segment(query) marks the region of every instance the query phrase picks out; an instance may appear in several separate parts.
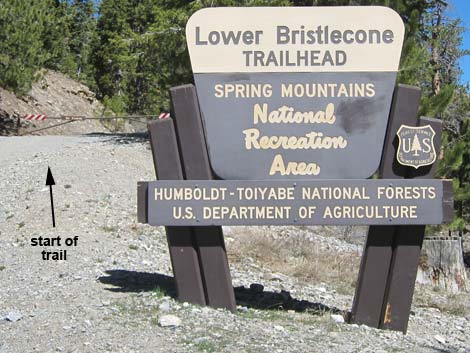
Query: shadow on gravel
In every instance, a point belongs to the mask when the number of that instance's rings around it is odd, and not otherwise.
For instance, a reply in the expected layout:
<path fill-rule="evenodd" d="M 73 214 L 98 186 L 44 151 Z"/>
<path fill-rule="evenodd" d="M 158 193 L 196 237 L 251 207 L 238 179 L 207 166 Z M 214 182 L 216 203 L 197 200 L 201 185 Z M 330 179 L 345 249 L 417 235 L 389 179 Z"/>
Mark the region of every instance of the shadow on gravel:
<path fill-rule="evenodd" d="M 108 275 L 99 277 L 98 279 L 101 283 L 114 286 L 114 288 L 107 288 L 105 289 L 114 292 L 142 292 L 160 290 L 166 295 L 175 298 L 176 296 L 176 291 L 173 277 L 167 276 L 162 274 L 122 270 L 109 270 L 105 272 Z"/>
<path fill-rule="evenodd" d="M 288 291 L 281 290 L 280 292 L 264 291 L 263 287 L 258 284 L 253 284 L 251 288 L 239 287 L 234 288 L 237 305 L 243 306 L 250 308 L 264 310 L 293 310 L 297 312 L 307 312 L 313 314 L 324 314 L 325 312 L 336 313 L 344 313 L 337 308 L 328 306 L 321 303 L 315 303 L 305 300 L 301 300 L 293 298 Z M 171 297 L 176 298 L 176 291 L 173 277 L 161 274 L 123 270 L 106 270 L 106 276 L 102 276 L 98 278 L 101 283 L 114 286 L 114 287 L 105 289 L 114 292 L 142 292 L 158 290 Z"/>
<path fill-rule="evenodd" d="M 282 290 L 279 292 L 264 291 L 260 285 L 251 285 L 252 288 L 238 287 L 234 288 L 237 305 L 245 306 L 249 308 L 264 310 L 293 310 L 297 312 L 307 312 L 311 314 L 324 314 L 325 312 L 336 313 L 343 313 L 343 311 L 337 308 L 328 306 L 321 303 L 314 303 L 309 301 L 292 298 L 289 292 Z"/>
<path fill-rule="evenodd" d="M 108 142 L 118 144 L 125 144 L 140 143 L 149 141 L 148 132 L 139 132 L 135 133 L 89 133 L 84 136 L 96 137 L 100 137 L 104 142 Z"/>
<path fill-rule="evenodd" d="M 456 352 L 459 350 L 456 348 L 451 348 L 449 347 L 444 349 L 442 348 L 436 347 L 428 344 L 424 344 L 420 346 L 424 348 L 431 349 L 429 350 L 433 352 L 448 353 Z"/>

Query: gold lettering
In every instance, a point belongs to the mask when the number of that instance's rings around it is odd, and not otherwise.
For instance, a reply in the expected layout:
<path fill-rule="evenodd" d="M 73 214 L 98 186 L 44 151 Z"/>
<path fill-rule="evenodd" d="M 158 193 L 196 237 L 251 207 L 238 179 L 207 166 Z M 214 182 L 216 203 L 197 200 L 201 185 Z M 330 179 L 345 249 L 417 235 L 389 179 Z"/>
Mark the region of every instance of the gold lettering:
<path fill-rule="evenodd" d="M 308 133 L 304 136 L 260 136 L 259 130 L 254 128 L 243 130 L 245 137 L 245 147 L 247 150 L 254 149 L 264 149 L 262 150 L 271 149 L 275 150 L 278 149 L 289 149 L 293 150 L 300 149 L 343 149 L 347 147 L 348 142 L 343 136 L 326 136 L 320 132 L 312 132 Z"/>
<path fill-rule="evenodd" d="M 277 172 L 281 175 L 320 175 L 320 166 L 315 163 L 295 162 L 288 162 L 287 166 L 286 166 L 282 157 L 279 153 L 274 158 L 268 175 L 275 175 Z"/>
<path fill-rule="evenodd" d="M 254 124 L 264 123 L 269 123 L 273 124 L 280 123 L 287 123 L 285 124 L 295 123 L 299 124 L 302 123 L 309 124 L 318 123 L 333 124 L 336 120 L 335 111 L 335 107 L 333 103 L 328 103 L 325 108 L 325 110 L 301 112 L 297 111 L 290 107 L 284 106 L 270 112 L 268 110 L 268 103 L 261 104 L 256 103 L 253 108 L 253 120 Z"/>

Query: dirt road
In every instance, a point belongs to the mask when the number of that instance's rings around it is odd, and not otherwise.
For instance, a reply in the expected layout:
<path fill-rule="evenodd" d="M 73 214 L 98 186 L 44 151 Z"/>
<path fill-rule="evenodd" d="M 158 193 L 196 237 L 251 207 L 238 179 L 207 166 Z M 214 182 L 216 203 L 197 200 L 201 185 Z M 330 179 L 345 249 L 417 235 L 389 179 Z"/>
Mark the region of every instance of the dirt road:
<path fill-rule="evenodd" d="M 239 310 L 236 314 L 177 302 L 172 298 L 174 294 L 170 264 L 163 228 L 136 224 L 136 181 L 155 179 L 150 149 L 145 138 L 135 136 L 98 135 L 73 137 L 49 136 L 0 138 L 0 352 L 289 352 L 470 352 L 470 318 L 467 311 L 450 313 L 429 307 L 414 306 L 408 335 L 340 323 L 335 315 L 351 308 L 352 294 L 340 294 L 328 283 L 305 283 L 293 277 L 274 272 L 251 258 L 240 256 L 231 263 L 234 286 L 249 287 L 251 283 L 263 283 L 265 292 L 237 288 Z M 298 311 L 262 309 L 259 303 L 283 298 L 297 304 Z M 52 171 L 56 184 L 53 188 L 55 204 L 56 228 L 52 228 L 49 193 L 45 183 L 48 165 Z M 42 260 L 42 251 L 53 252 L 66 249 L 67 260 L 63 261 Z M 60 238 L 62 246 L 31 246 L 31 239 Z M 236 231 L 226 228 L 228 252 L 235 255 Z M 181 323 L 173 327 L 162 327 L 161 318 L 168 315 L 179 317 Z M 290 227 L 286 229 L 294 236 L 305 236 L 305 230 Z M 66 239 L 78 237 L 77 246 L 65 246 Z"/>

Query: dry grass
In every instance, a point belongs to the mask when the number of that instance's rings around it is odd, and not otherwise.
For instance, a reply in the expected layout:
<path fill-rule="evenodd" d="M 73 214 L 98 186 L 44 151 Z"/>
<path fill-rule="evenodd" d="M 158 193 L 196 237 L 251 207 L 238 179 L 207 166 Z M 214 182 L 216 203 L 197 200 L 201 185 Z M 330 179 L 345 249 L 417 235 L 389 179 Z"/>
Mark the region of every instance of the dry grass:
<path fill-rule="evenodd" d="M 307 239 L 308 231 L 298 226 L 296 234 L 287 234 L 286 228 L 280 228 L 273 229 L 257 227 L 236 227 L 231 229 L 230 235 L 234 240 L 228 244 L 228 254 L 231 262 L 237 262 L 243 264 L 249 263 L 251 258 L 271 271 L 293 276 L 310 283 L 325 283 L 332 287 L 342 294 L 353 295 L 360 263 L 360 254 L 353 252 L 341 252 L 331 249 L 325 249 L 326 246 Z M 426 286 L 416 285 L 413 301 L 414 305 L 419 307 L 436 308 L 445 313 L 460 316 L 470 316 L 470 296 L 468 291 L 454 294 Z M 326 234 L 327 237 L 332 235 Z"/>
<path fill-rule="evenodd" d="M 424 286 L 416 286 L 415 293 L 413 299 L 414 304 L 419 307 L 432 308 L 436 308 L 443 312 L 458 316 L 470 316 L 470 296 L 468 292 L 453 293 L 449 293 L 437 288 L 431 288 Z"/>
<path fill-rule="evenodd" d="M 339 292 L 345 294 L 353 294 L 361 257 L 356 252 L 340 252 L 330 249 L 320 248 L 320 244 L 307 239 L 300 228 L 298 235 L 285 236 L 279 235 L 277 239 L 272 238 L 272 233 L 269 229 L 253 227 L 248 227 L 241 230 L 234 230 L 232 234 L 235 240 L 229 247 L 229 256 L 231 261 L 243 262 L 247 257 L 251 257 L 274 272 L 278 272 L 310 282 L 324 282 L 332 286 Z"/>

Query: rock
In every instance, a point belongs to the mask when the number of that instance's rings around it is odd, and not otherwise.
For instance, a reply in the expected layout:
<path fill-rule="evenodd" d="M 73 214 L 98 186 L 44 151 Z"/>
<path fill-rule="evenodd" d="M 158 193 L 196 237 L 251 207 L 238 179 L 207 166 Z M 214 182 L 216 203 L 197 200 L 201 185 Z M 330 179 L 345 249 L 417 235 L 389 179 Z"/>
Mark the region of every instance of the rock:
<path fill-rule="evenodd" d="M 284 281 L 288 279 L 288 276 L 282 275 L 284 274 L 276 273 L 272 273 L 265 276 L 268 280 L 277 281 Z"/>
<path fill-rule="evenodd" d="M 264 289 L 264 286 L 260 284 L 254 283 L 253 282 L 250 286 L 250 290 L 256 293 L 262 293 Z"/>
<path fill-rule="evenodd" d="M 195 339 L 194 338 L 194 343 L 196 344 L 200 344 L 204 342 L 209 340 L 209 338 L 204 336 L 205 337 L 199 337 Z"/>
<path fill-rule="evenodd" d="M 331 319 L 337 323 L 344 323 L 345 321 L 343 316 L 341 315 L 336 314 L 332 314 L 331 317 Z"/>
<path fill-rule="evenodd" d="M 163 312 L 169 312 L 171 309 L 170 303 L 166 301 L 162 303 L 159 306 L 159 310 Z"/>
<path fill-rule="evenodd" d="M 434 337 L 436 341 L 437 341 L 442 344 L 446 344 L 446 339 L 443 337 L 439 335 L 435 335 Z"/>
<path fill-rule="evenodd" d="M 176 327 L 181 325 L 181 320 L 179 317 L 172 315 L 163 315 L 165 316 L 161 316 L 158 321 L 159 325 L 163 327 Z"/>
<path fill-rule="evenodd" d="M 21 320 L 24 317 L 18 312 L 9 312 L 5 317 L 4 319 L 7 321 L 14 322 Z"/>
<path fill-rule="evenodd" d="M 212 313 L 213 309 L 209 307 L 205 306 L 201 308 L 201 311 L 203 315 L 210 315 Z"/>
<path fill-rule="evenodd" d="M 248 310 L 249 309 L 245 306 L 239 306 L 237 307 L 238 311 L 243 312 L 247 312 Z"/>

